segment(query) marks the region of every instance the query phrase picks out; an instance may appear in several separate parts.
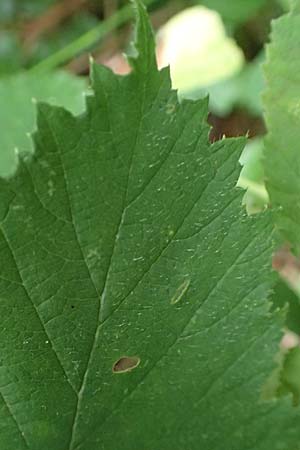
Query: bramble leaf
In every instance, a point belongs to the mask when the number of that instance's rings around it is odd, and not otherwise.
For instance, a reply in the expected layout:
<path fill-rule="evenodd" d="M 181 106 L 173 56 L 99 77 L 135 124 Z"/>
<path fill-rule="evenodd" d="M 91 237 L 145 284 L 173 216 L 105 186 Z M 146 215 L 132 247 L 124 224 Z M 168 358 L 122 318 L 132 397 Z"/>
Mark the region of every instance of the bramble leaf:
<path fill-rule="evenodd" d="M 77 118 L 61 108 L 40 104 L 38 110 L 38 130 L 34 137 L 35 152 L 31 159 L 21 159 L 16 177 L 0 182 L 1 297 L 0 441 L 4 450 L 91 450 L 134 449 L 289 450 L 298 442 L 298 412 L 292 410 L 290 399 L 263 403 L 260 399 L 261 388 L 273 367 L 272 355 L 276 353 L 283 320 L 281 311 L 270 312 L 266 299 L 271 286 L 270 264 L 274 233 L 267 214 L 248 218 L 241 205 L 243 192 L 235 188 L 240 169 L 237 163 L 245 140 L 225 140 L 209 145 L 206 101 L 178 103 L 176 92 L 171 91 L 169 70 L 157 71 L 152 33 L 143 5 L 135 0 L 138 15 L 136 55 L 131 61 L 134 71 L 126 77 L 119 77 L 105 67 L 92 66 L 93 95 L 87 97 L 87 111 Z"/>

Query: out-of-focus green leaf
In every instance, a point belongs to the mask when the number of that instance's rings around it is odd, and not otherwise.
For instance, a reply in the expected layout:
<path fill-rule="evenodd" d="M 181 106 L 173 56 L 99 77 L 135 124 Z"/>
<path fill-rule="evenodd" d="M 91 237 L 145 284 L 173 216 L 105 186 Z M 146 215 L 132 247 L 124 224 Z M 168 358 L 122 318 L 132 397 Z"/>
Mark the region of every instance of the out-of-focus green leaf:
<path fill-rule="evenodd" d="M 47 101 L 53 104 L 63 106 L 74 113 L 78 113 L 82 111 L 84 107 L 84 103 L 83 92 L 86 85 L 83 79 L 76 78 L 64 72 L 58 72 L 38 77 L 25 73 L 6 78 L 0 79 L 0 125 L 1 129 L 0 140 L 0 176 L 9 176 L 15 171 L 17 159 L 17 153 L 32 152 L 32 142 L 29 134 L 35 129 L 36 115 L 36 101 Z"/>
<path fill-rule="evenodd" d="M 243 201 L 247 208 L 248 213 L 252 214 L 262 210 L 265 208 L 269 201 L 268 195 L 264 185 L 264 172 L 262 160 L 263 156 L 263 138 L 256 138 L 249 141 L 243 152 L 240 162 L 243 167 L 239 178 L 238 185 L 247 191 L 244 197 Z"/>
<path fill-rule="evenodd" d="M 275 396 L 279 397 L 286 396 L 293 396 L 293 403 L 298 406 L 300 397 L 300 350 L 299 346 L 300 324 L 300 304 L 298 295 L 277 275 L 277 280 L 270 299 L 272 303 L 272 310 L 281 309 L 286 309 L 286 326 L 285 335 L 281 347 L 276 356 L 277 366 L 265 384 L 263 390 L 263 398 L 270 399 Z"/>
<path fill-rule="evenodd" d="M 271 43 L 267 48 L 267 61 L 265 65 L 265 72 L 267 83 L 267 89 L 264 96 L 265 114 L 268 132 L 265 142 L 265 163 L 266 185 L 273 206 L 277 209 L 276 218 L 277 226 L 281 231 L 285 239 L 291 243 L 295 250 L 299 252 L 300 248 L 300 156 L 299 148 L 300 138 L 300 39 L 300 1 L 296 0 L 293 11 L 274 22 L 272 29 Z"/>
<path fill-rule="evenodd" d="M 271 299 L 274 307 L 278 307 L 281 309 L 288 305 L 286 324 L 287 328 L 298 335 L 300 335 L 300 300 L 298 296 L 284 281 L 279 279 L 275 286 Z"/>
<path fill-rule="evenodd" d="M 263 111 L 262 106 L 261 94 L 264 87 L 264 83 L 261 65 L 264 60 L 262 53 L 252 62 L 245 65 L 239 73 L 218 83 L 199 89 L 195 89 L 184 93 L 181 97 L 195 99 L 209 95 L 210 103 L 210 111 L 219 116 L 225 116 L 231 113 L 234 108 L 241 108 L 247 110 L 251 114 L 255 116 L 261 116 Z"/>
<path fill-rule="evenodd" d="M 299 406 L 300 400 L 300 347 L 296 347 L 289 350 L 283 357 L 282 370 L 281 368 L 280 376 L 279 385 L 277 389 L 277 393 L 279 396 L 284 395 L 291 393 L 293 396 L 293 401 L 295 406 Z"/>
<path fill-rule="evenodd" d="M 241 177 L 253 182 L 258 183 L 262 183 L 264 179 L 264 170 L 262 161 L 263 157 L 263 152 L 264 144 L 262 138 L 256 138 L 250 140 L 244 150 L 240 159 L 240 162 L 243 167 L 241 173 Z"/>
<path fill-rule="evenodd" d="M 278 0 L 279 4 L 282 6 L 283 10 L 288 11 L 289 11 L 290 7 L 291 7 L 292 3 L 293 0 Z"/>
<path fill-rule="evenodd" d="M 267 2 L 269 0 L 198 0 L 200 4 L 204 5 L 219 12 L 223 18 L 225 22 L 233 26 L 236 26 L 248 20 L 256 14 L 258 13 L 259 9 L 263 7 Z"/>
<path fill-rule="evenodd" d="M 262 56 L 260 56 L 250 64 L 249 62 L 239 74 L 220 83 L 219 84 L 208 87 L 207 90 L 211 98 L 210 103 L 211 110 L 222 117 L 230 113 L 235 107 L 244 109 L 256 116 L 260 116 L 262 113 L 262 106 L 261 95 L 264 85 L 261 66 Z"/>

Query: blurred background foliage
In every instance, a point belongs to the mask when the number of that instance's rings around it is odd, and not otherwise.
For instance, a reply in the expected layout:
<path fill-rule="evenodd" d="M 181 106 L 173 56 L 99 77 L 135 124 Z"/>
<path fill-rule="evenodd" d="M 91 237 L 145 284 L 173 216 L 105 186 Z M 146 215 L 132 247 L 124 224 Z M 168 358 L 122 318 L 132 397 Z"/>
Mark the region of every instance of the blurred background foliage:
<path fill-rule="evenodd" d="M 128 1 L 118 0 L 1 0 L 0 5 L 0 59 L 1 73 L 10 73 L 21 68 L 28 68 L 58 51 L 78 38 L 115 16 L 124 16 L 124 9 L 128 8 Z M 270 20 L 281 14 L 284 8 L 285 0 L 233 0 L 229 2 L 222 0 L 146 0 L 153 17 L 154 27 L 158 29 L 170 20 L 174 22 L 174 16 L 180 12 L 194 6 L 200 6 L 208 8 L 217 13 L 213 19 L 209 14 L 201 19 L 201 14 L 196 8 L 190 13 L 185 25 L 192 21 L 200 20 L 201 25 L 198 30 L 204 25 L 206 33 L 219 34 L 218 45 L 214 48 L 221 54 L 222 47 L 227 35 L 219 30 L 224 24 L 227 34 L 232 37 L 244 54 L 247 61 L 252 60 L 258 55 L 268 37 Z M 128 41 L 128 24 L 131 14 L 125 14 L 121 27 L 115 26 L 110 36 L 109 42 L 114 38 L 118 41 L 119 49 L 124 49 Z M 96 40 L 91 47 L 97 54 L 107 46 L 107 35 L 100 42 Z M 191 30 L 188 36 L 182 36 L 187 44 L 189 38 L 195 45 L 195 40 L 199 40 L 200 35 L 192 36 Z M 177 17 L 175 21 L 180 30 L 185 26 L 183 17 Z M 218 69 L 222 71 L 221 60 Z M 207 56 L 214 58 L 210 51 Z"/>

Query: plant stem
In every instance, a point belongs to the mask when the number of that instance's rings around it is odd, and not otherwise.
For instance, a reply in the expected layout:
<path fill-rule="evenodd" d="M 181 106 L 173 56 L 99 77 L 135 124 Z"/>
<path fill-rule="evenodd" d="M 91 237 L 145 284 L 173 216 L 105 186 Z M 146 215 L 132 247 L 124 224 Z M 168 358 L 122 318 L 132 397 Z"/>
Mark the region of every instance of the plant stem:
<path fill-rule="evenodd" d="M 34 66 L 30 70 L 31 73 L 41 73 L 50 71 L 72 59 L 85 50 L 91 47 L 101 40 L 105 36 L 113 30 L 127 22 L 133 17 L 134 13 L 132 6 L 128 4 L 121 9 L 117 11 L 105 21 L 101 23 L 66 46 L 52 55 L 51 55 Z M 144 0 L 144 4 L 148 6 L 156 2 L 158 0 Z"/>

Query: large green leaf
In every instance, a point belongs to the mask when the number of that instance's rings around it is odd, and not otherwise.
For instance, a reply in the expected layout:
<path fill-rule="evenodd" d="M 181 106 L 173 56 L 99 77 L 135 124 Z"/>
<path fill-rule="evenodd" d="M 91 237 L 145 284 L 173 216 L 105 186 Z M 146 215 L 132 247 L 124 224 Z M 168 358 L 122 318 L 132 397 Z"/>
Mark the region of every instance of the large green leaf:
<path fill-rule="evenodd" d="M 171 91 L 168 68 L 160 72 L 156 68 L 153 36 L 143 7 L 138 0 L 137 57 L 131 59 L 133 73 L 121 78 L 104 67 L 92 67 L 94 95 L 87 98 L 87 111 L 77 118 L 59 107 L 39 105 L 34 157 L 21 159 L 15 178 L 0 183 L 1 298 L 0 442 L 3 449 L 92 450 L 205 449 L 214 450 L 292 450 L 298 441 L 299 412 L 292 410 L 290 399 L 265 403 L 260 400 L 261 387 L 273 367 L 273 359 L 281 333 L 282 313 L 270 313 L 266 299 L 271 285 L 270 264 L 273 237 L 268 215 L 248 218 L 241 206 L 242 193 L 234 188 L 239 174 L 238 160 L 244 140 L 226 140 L 208 145 L 207 101 L 177 103 L 176 93 Z"/>
<path fill-rule="evenodd" d="M 300 42 L 300 1 L 296 0 L 293 11 L 273 23 L 271 41 L 267 49 L 267 62 L 265 66 L 265 73 L 267 81 L 267 90 L 264 97 L 268 133 L 265 144 L 265 163 L 266 185 L 269 192 L 272 205 L 277 208 L 276 218 L 278 227 L 282 232 L 285 238 L 299 251 L 300 241 L 300 204 L 299 200 L 300 190 L 300 155 L 299 151 L 300 129 Z"/>
<path fill-rule="evenodd" d="M 1 133 L 0 138 L 1 147 L 0 154 L 0 176 L 8 176 L 14 173 L 17 163 L 17 153 L 32 152 L 32 142 L 29 134 L 35 129 L 36 121 L 36 101 L 46 101 L 56 105 L 63 106 L 74 113 L 80 113 L 84 108 L 83 90 L 85 86 L 84 80 L 78 79 L 66 73 L 60 72 L 57 72 L 37 77 L 28 73 L 24 73 L 0 80 L 0 97 L 1 101 L 0 114 Z"/>

